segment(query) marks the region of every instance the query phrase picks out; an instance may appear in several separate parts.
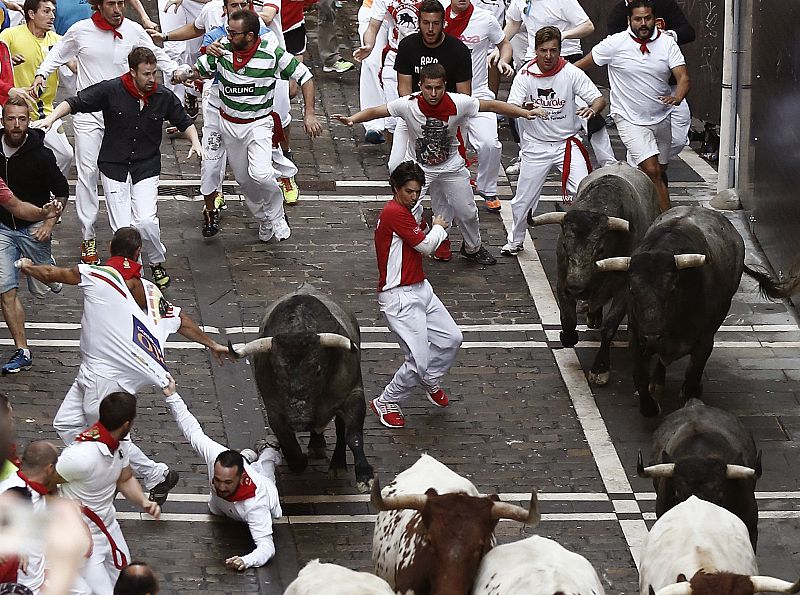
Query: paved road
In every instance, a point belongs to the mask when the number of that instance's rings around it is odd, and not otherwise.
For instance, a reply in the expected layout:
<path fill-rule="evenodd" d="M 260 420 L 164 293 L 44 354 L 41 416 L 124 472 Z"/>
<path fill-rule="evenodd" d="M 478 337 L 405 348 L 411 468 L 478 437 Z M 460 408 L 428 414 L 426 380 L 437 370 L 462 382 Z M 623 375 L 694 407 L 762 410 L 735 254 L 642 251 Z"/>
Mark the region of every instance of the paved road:
<path fill-rule="evenodd" d="M 519 259 L 501 259 L 496 267 L 480 267 L 456 257 L 449 263 L 425 262 L 432 284 L 463 330 L 466 342 L 445 384 L 453 402 L 447 410 L 433 410 L 422 395 L 407 408 L 408 426 L 401 431 L 386 430 L 370 415 L 364 432 L 369 456 L 384 483 L 426 451 L 472 480 L 480 490 L 526 506 L 531 488 L 539 491 L 545 519 L 535 531 L 585 555 L 600 572 L 608 593 L 637 593 L 636 549 L 654 516 L 651 485 L 635 476 L 636 451 L 647 450 L 656 422 L 641 420 L 634 399 L 623 331 L 613 352 L 613 377 L 608 388 L 590 390 L 583 373 L 593 357 L 597 333 L 583 330 L 577 349 L 562 349 L 558 341 L 558 316 L 552 296 L 555 229 L 536 228 Z M 372 227 L 389 188 L 385 185 L 387 149 L 361 143 L 361 133 L 333 123 L 313 145 L 296 130 L 293 140 L 304 190 L 300 202 L 289 210 L 293 236 L 284 243 L 264 245 L 231 184 L 221 235 L 204 241 L 199 234 L 198 166 L 184 161 L 187 142 L 165 138 L 160 211 L 173 283 L 167 294 L 199 321 L 236 342 L 251 339 L 265 305 L 305 281 L 317 285 L 356 313 L 363 330 L 363 373 L 367 395 L 377 395 L 402 358 L 376 306 Z M 147 521 L 121 500 L 123 527 L 135 556 L 155 564 L 168 593 L 280 593 L 306 561 L 318 557 L 362 570 L 370 569 L 372 515 L 365 496 L 356 493 L 353 478 L 327 479 L 327 462 L 316 462 L 301 476 L 281 468 L 279 485 L 286 515 L 276 526 L 277 558 L 263 569 L 238 574 L 223 568 L 224 557 L 249 550 L 246 528 L 205 515 L 206 470 L 175 427 L 158 394 L 142 394 L 136 436 L 143 448 L 181 472 L 182 480 L 158 523 Z M 796 467 L 800 420 L 798 396 L 800 389 L 800 327 L 787 304 L 762 302 L 749 282 L 743 282 L 705 373 L 706 402 L 735 412 L 754 434 L 764 454 L 764 475 L 759 484 L 761 512 L 759 561 L 762 573 L 793 579 L 798 565 L 800 490 Z M 71 288 L 43 302 L 24 297 L 36 363 L 30 372 L 2 380 L 3 389 L 13 399 L 21 441 L 55 436 L 49 424 L 80 363 L 77 344 L 81 305 L 79 290 Z M 209 435 L 238 449 L 263 436 L 266 425 L 247 364 L 213 366 L 206 353 L 176 339 L 166 355 L 184 396 Z M 716 182 L 714 171 L 689 152 L 670 167 L 675 204 L 702 204 Z M 317 76 L 322 115 L 357 110 L 357 74 Z M 57 229 L 55 254 L 63 264 L 75 262 L 80 239 L 72 209 Z M 502 216 L 481 212 L 481 232 L 495 254 L 503 243 L 510 210 L 506 202 Z M 664 408 L 673 411 L 684 364 L 669 369 Z M 499 542 L 511 541 L 535 532 L 504 521 L 497 530 Z M 748 263 L 760 259 L 741 214 L 730 215 L 748 242 Z M 539 211 L 563 209 L 554 178 Z M 352 11 L 348 5 L 346 30 L 353 44 Z M 502 197 L 510 199 L 514 186 L 503 178 Z M 10 345 L 7 330 L 0 330 L 0 345 Z M 109 240 L 109 230 L 101 224 L 101 245 Z M 514 151 L 506 139 L 505 163 Z"/>

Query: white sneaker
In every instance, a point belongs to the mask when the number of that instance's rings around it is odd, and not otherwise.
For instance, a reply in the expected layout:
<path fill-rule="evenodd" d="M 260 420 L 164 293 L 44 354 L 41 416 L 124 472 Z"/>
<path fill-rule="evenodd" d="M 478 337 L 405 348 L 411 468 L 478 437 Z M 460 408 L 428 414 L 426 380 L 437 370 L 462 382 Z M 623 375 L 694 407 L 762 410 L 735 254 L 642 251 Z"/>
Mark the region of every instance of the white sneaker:
<path fill-rule="evenodd" d="M 279 241 L 285 240 L 289 238 L 291 234 L 291 230 L 284 216 L 282 218 L 272 221 L 272 229 L 274 230 L 274 234 L 275 238 Z"/>
<path fill-rule="evenodd" d="M 267 242 L 271 240 L 274 234 L 273 227 L 270 221 L 266 220 L 263 220 L 260 225 L 259 230 L 259 240 L 263 242 Z"/>
<path fill-rule="evenodd" d="M 522 244 L 507 243 L 501 248 L 500 253 L 503 256 L 516 256 L 520 252 L 524 251 L 524 248 Z"/>
<path fill-rule="evenodd" d="M 256 453 L 253 449 L 245 448 L 240 451 L 240 453 L 247 463 L 252 464 L 258 459 L 258 455 Z"/>
<path fill-rule="evenodd" d="M 512 161 L 510 165 L 505 169 L 506 175 L 519 175 L 520 171 L 520 161 L 519 157 L 515 157 Z"/>

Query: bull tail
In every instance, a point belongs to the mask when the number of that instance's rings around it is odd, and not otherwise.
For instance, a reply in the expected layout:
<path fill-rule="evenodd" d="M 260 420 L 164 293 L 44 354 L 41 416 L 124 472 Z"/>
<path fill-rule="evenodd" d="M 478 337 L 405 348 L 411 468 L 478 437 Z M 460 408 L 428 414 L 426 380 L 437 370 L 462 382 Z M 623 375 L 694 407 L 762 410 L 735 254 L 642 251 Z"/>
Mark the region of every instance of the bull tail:
<path fill-rule="evenodd" d="M 759 287 L 759 292 L 764 298 L 771 299 L 778 299 L 788 297 L 800 291 L 800 273 L 795 273 L 784 281 L 777 281 L 771 277 L 768 273 L 762 270 L 754 270 L 744 264 L 744 272 L 758 283 Z"/>

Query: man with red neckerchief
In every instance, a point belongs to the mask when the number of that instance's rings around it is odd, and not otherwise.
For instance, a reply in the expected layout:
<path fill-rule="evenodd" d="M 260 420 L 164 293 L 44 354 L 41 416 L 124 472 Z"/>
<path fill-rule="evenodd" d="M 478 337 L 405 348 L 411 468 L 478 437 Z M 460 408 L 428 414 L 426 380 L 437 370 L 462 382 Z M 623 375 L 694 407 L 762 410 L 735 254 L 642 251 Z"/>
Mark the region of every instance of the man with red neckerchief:
<path fill-rule="evenodd" d="M 521 68 L 512 85 L 508 100 L 511 104 L 544 108 L 548 114 L 548 119 L 524 123 L 520 126 L 521 146 L 521 165 L 516 194 L 511 203 L 513 222 L 506 243 L 501 250 L 502 256 L 516 256 L 522 249 L 527 230 L 526 215 L 536 209 L 540 195 L 548 174 L 555 165 L 561 173 L 562 195 L 574 194 L 580 182 L 592 170 L 587 151 L 577 136 L 582 127 L 581 118 L 590 118 L 601 112 L 606 103 L 600 92 L 588 76 L 561 56 L 561 34 L 558 28 L 549 26 L 541 29 L 535 35 L 535 57 Z M 575 100 L 577 95 L 589 106 L 579 108 Z"/>
<path fill-rule="evenodd" d="M 130 562 L 130 552 L 116 517 L 114 499 L 118 490 L 129 501 L 157 520 L 160 516 L 160 506 L 146 498 L 131 469 L 129 455 L 131 441 L 127 438 L 136 415 L 136 398 L 129 393 L 115 392 L 106 396 L 100 404 L 98 421 L 78 435 L 75 441 L 63 450 L 58 459 L 54 481 L 59 484 L 62 496 L 78 502 L 92 534 L 93 550 L 81 574 L 95 595 L 111 594 L 120 570 Z"/>
<path fill-rule="evenodd" d="M 275 483 L 275 466 L 281 459 L 279 452 L 271 447 L 256 448 L 259 452 L 249 449 L 239 452 L 232 450 L 208 437 L 177 392 L 174 380 L 170 377 L 170 383 L 163 391 L 167 404 L 183 434 L 208 467 L 208 474 L 211 487 L 208 506 L 211 513 L 247 523 L 256 548 L 246 555 L 228 557 L 225 561 L 227 567 L 239 571 L 264 565 L 275 555 L 275 548 L 272 535 L 272 519 L 281 517 L 282 513 Z"/>

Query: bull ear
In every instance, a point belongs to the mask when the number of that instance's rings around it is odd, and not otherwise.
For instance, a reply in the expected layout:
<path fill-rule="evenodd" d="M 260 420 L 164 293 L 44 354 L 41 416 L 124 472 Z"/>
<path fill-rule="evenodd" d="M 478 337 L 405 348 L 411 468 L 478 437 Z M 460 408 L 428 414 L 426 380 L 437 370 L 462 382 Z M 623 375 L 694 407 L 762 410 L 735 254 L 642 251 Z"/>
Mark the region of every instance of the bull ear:
<path fill-rule="evenodd" d="M 439 495 L 436 489 L 432 487 L 427 489 L 425 493 L 426 496 L 437 496 Z"/>
<path fill-rule="evenodd" d="M 679 270 L 699 267 L 704 265 L 706 261 L 706 256 L 703 254 L 678 254 L 674 256 L 676 267 Z"/>

